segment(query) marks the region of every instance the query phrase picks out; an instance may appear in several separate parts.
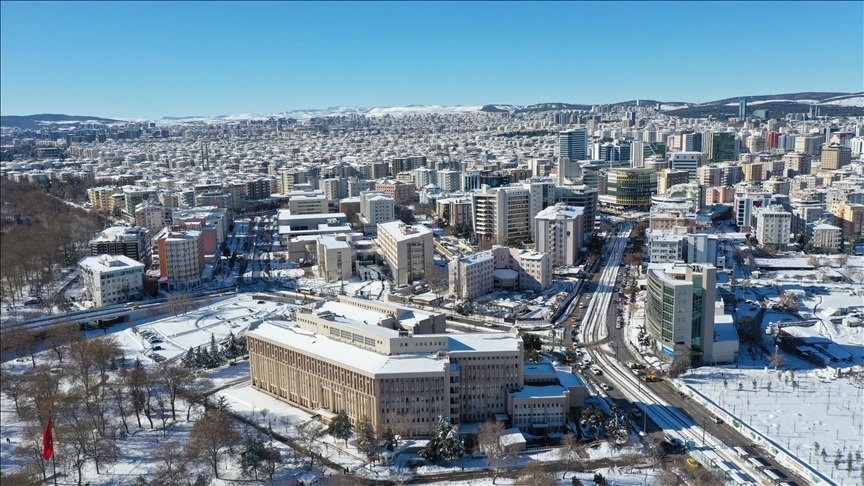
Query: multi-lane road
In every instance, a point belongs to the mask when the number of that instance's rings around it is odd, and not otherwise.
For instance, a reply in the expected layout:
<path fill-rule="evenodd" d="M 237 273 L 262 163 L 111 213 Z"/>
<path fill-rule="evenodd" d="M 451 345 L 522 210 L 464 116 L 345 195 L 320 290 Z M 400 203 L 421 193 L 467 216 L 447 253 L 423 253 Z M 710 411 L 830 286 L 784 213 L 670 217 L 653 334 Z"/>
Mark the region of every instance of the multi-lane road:
<path fill-rule="evenodd" d="M 646 433 L 660 437 L 669 434 L 704 450 L 710 450 L 721 459 L 754 478 L 760 477 L 750 466 L 732 452 L 731 447 L 744 447 L 750 454 L 759 455 L 758 451 L 746 440 L 725 424 L 716 424 L 702 407 L 684 398 L 667 383 L 643 383 L 627 366 L 628 362 L 641 361 L 632 357 L 627 347 L 621 330 L 616 329 L 615 323 L 618 313 L 617 301 L 622 297 L 616 290 L 617 278 L 632 225 L 620 224 L 616 234 L 610 237 L 605 249 L 606 260 L 599 276 L 585 291 L 594 293 L 583 316 L 579 306 L 575 306 L 574 314 L 579 322 L 578 335 L 592 361 L 592 368 L 598 368 L 602 374 L 596 375 L 586 367 L 587 376 L 599 384 L 605 383 L 610 389 L 605 392 L 609 398 L 618 402 L 622 409 L 638 407 L 647 417 L 638 425 L 644 427 Z"/>

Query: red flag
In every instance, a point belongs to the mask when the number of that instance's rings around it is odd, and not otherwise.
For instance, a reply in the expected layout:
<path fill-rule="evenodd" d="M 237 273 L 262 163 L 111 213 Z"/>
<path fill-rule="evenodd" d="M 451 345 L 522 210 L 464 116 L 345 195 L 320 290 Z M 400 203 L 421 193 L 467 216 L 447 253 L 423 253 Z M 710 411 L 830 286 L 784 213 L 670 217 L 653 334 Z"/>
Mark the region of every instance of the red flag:
<path fill-rule="evenodd" d="M 53 448 L 52 421 L 52 420 L 49 416 L 49 420 L 43 438 L 42 456 L 47 462 L 52 456 L 54 451 Z"/>

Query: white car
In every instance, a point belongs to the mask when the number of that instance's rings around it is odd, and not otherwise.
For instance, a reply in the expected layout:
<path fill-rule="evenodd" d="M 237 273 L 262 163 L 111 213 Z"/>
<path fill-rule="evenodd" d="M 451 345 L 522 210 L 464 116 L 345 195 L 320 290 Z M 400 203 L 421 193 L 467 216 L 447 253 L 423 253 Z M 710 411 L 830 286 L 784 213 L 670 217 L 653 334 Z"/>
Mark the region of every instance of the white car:
<path fill-rule="evenodd" d="M 596 367 L 592 367 L 594 368 L 591 368 L 592 373 L 593 373 L 596 375 L 602 375 L 602 371 L 598 368 Z"/>
<path fill-rule="evenodd" d="M 612 389 L 609 385 L 605 383 L 601 383 L 600 386 L 604 391 L 608 391 Z"/>

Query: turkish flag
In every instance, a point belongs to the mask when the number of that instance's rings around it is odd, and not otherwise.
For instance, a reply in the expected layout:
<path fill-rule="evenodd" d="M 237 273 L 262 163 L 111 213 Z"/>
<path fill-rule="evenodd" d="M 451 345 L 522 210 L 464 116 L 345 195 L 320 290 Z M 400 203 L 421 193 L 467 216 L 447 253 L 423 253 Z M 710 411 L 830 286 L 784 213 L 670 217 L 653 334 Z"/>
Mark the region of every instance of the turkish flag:
<path fill-rule="evenodd" d="M 47 462 L 52 456 L 54 451 L 53 446 L 52 424 L 52 420 L 50 417 L 43 438 L 42 456 Z"/>

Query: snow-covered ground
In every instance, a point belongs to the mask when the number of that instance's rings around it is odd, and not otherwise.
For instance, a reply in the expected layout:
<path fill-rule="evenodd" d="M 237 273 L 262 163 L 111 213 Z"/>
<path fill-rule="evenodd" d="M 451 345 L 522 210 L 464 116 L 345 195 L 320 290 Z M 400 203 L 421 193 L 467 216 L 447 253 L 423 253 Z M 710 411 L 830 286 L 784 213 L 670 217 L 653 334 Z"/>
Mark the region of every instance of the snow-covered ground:
<path fill-rule="evenodd" d="M 830 367 L 822 368 L 781 351 L 787 364 L 775 370 L 764 353 L 750 353 L 748 345 L 741 343 L 738 364 L 702 367 L 689 371 L 681 380 L 732 417 L 738 422 L 754 429 L 791 455 L 797 457 L 830 478 L 845 479 L 846 485 L 860 481 L 860 469 L 864 463 L 856 453 L 864 456 L 864 390 L 854 387 L 845 375 L 851 371 L 864 369 L 864 328 L 847 326 L 831 321 L 838 309 L 864 305 L 860 281 L 838 283 L 821 281 L 822 269 L 810 270 L 787 270 L 768 272 L 750 280 L 749 287 L 736 287 L 735 294 L 739 300 L 737 318 L 759 316 L 761 301 L 768 306 L 762 317 L 761 328 L 765 348 L 773 352 L 773 342 L 764 332 L 769 323 L 802 321 L 802 317 L 817 317 L 819 325 L 794 328 L 800 335 L 830 339 L 851 356 L 850 362 L 834 362 Z M 783 290 L 804 290 L 799 313 L 770 309 Z M 644 292 L 637 297 L 636 310 L 625 331 L 632 349 L 636 348 L 638 330 L 644 323 Z M 862 257 L 851 257 L 840 270 L 849 276 L 864 268 Z M 643 354 L 646 363 L 659 368 L 665 365 L 649 354 Z M 847 458 L 850 453 L 853 461 L 851 479 L 847 470 Z M 842 457 L 838 469 L 834 464 L 838 451 Z M 836 257 L 824 257 L 826 266 Z M 843 374 L 843 378 L 837 378 L 837 369 Z M 820 445 L 818 452 L 814 452 L 816 442 Z M 824 459 L 821 453 L 823 447 L 827 453 Z"/>

